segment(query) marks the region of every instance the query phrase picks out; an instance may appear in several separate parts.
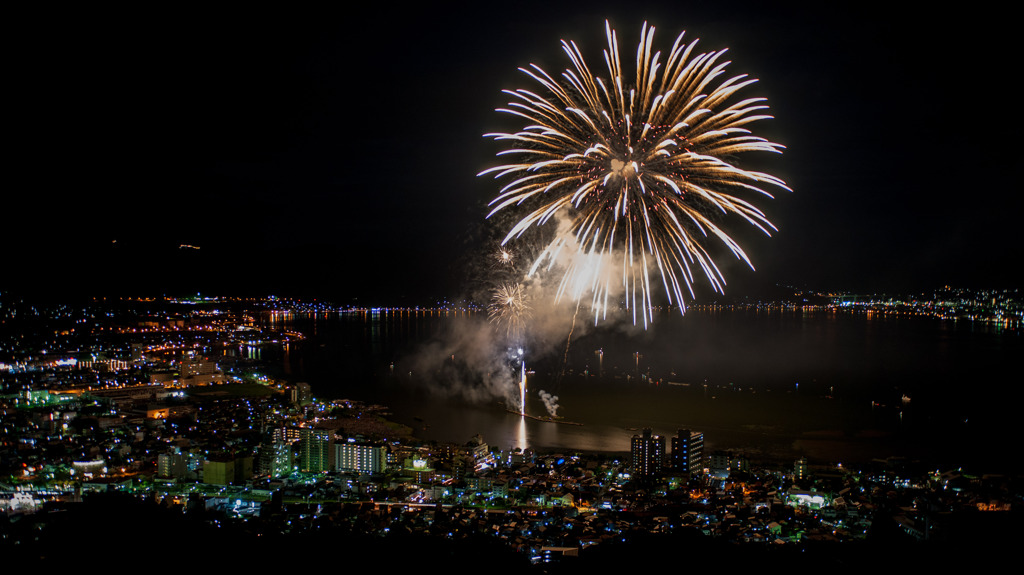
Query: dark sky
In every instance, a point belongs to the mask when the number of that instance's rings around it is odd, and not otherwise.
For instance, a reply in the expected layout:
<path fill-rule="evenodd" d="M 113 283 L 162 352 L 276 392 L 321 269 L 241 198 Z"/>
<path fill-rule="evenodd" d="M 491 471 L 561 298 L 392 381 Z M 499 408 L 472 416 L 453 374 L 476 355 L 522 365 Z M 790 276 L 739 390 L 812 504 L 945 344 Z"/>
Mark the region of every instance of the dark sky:
<path fill-rule="evenodd" d="M 481 134 L 511 125 L 493 110 L 507 102 L 500 90 L 534 86 L 517 68 L 533 62 L 556 74 L 569 65 L 558 40 L 575 39 L 595 70 L 600 69 L 605 18 L 617 29 L 627 70 L 644 20 L 657 26 L 656 45 L 665 52 L 682 29 L 706 50 L 729 47 L 730 71 L 761 79 L 746 95 L 767 97 L 775 119 L 755 126 L 754 131 L 787 147 L 782 157 L 739 157 L 741 164 L 779 175 L 795 190 L 758 203 L 780 231 L 769 239 L 734 227 L 758 272 L 719 256 L 731 293 L 778 283 L 821 289 L 912 291 L 948 284 L 971 287 L 1020 287 L 1020 183 L 1018 96 L 1013 86 L 1019 52 L 1005 14 L 976 3 L 960 5 L 957 13 L 892 11 L 890 3 L 808 8 L 783 2 L 651 2 L 466 4 L 427 3 L 411 9 L 384 2 L 346 12 L 240 12 L 172 11 L 40 13 L 13 20 L 8 82 L 8 180 L 4 193 L 0 289 L 132 294 L 203 290 L 208 293 L 276 293 L 380 303 L 459 295 L 484 237 L 485 206 L 500 186 L 475 174 L 495 164 L 496 145 Z"/>

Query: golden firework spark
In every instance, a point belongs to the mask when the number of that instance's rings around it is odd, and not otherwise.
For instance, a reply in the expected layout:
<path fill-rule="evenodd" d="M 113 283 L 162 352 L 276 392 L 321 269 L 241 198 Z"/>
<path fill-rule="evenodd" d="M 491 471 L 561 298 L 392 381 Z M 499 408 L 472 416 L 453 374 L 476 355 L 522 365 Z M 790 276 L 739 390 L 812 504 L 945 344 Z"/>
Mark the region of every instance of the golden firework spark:
<path fill-rule="evenodd" d="M 501 246 L 494 255 L 495 263 L 500 266 L 509 267 L 513 265 L 515 261 L 514 254 L 507 248 Z"/>
<path fill-rule="evenodd" d="M 563 212 L 570 220 L 569 234 L 561 235 L 534 261 L 533 272 L 546 260 L 551 267 L 561 253 L 569 257 L 556 297 L 568 294 L 578 301 L 589 292 L 595 316 L 608 308 L 608 296 L 620 281 L 635 322 L 638 308 L 645 324 L 652 318 L 651 275 L 657 270 L 669 301 L 685 311 L 684 288 L 693 297 L 694 269 L 700 269 L 716 291 L 723 292 L 725 280 L 707 248 L 709 238 L 716 238 L 736 256 L 754 268 L 743 250 L 718 223 L 727 216 L 737 216 L 767 234 L 776 229 L 760 210 L 741 196 L 753 194 L 771 197 L 766 185 L 790 190 L 780 178 L 739 168 L 725 159 L 747 151 L 781 152 L 782 146 L 752 134 L 747 125 L 768 117 L 764 98 L 735 98 L 736 93 L 757 81 L 741 75 L 725 79 L 724 51 L 695 54 L 696 41 L 686 44 L 681 33 L 663 63 L 660 52 L 651 53 L 655 29 L 644 24 L 638 49 L 635 80 L 624 78 L 615 31 L 606 23 L 608 47 L 604 54 L 609 79 L 593 75 L 574 41 L 561 43 L 572 64 L 558 81 L 536 65 L 519 69 L 541 85 L 544 95 L 525 89 L 504 91 L 514 100 L 499 111 L 521 118 L 526 124 L 519 132 L 486 134 L 511 146 L 498 154 L 517 159 L 480 173 L 513 178 L 492 202 L 489 217 L 502 210 L 522 211 L 522 216 L 507 233 L 502 245 Z"/>
<path fill-rule="evenodd" d="M 489 319 L 498 326 L 503 326 L 510 341 L 517 341 L 522 337 L 526 322 L 531 316 L 530 308 L 528 304 L 524 287 L 519 282 L 500 286 L 494 290 L 491 303 L 489 307 Z"/>

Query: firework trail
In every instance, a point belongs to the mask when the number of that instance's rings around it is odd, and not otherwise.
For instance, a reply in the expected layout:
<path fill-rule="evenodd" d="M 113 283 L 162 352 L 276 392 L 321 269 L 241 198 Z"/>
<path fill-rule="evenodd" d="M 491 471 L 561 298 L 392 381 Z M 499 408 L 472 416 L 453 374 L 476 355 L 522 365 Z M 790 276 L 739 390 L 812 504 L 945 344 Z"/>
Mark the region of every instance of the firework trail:
<path fill-rule="evenodd" d="M 560 214 L 568 214 L 570 232 L 555 239 L 533 264 L 532 273 L 546 262 L 549 270 L 558 260 L 565 269 L 555 298 L 570 297 L 578 301 L 588 294 L 596 321 L 607 313 L 610 293 L 622 286 L 635 324 L 638 309 L 645 326 L 653 318 L 651 276 L 657 273 L 670 303 L 685 311 L 684 290 L 692 296 L 696 274 L 704 275 L 716 291 L 723 292 L 725 280 L 708 249 L 708 243 L 721 242 L 738 258 L 753 266 L 739 244 L 718 224 L 726 216 L 738 217 L 768 235 L 776 229 L 759 209 L 741 196 L 769 194 L 767 186 L 790 190 L 780 178 L 734 166 L 725 159 L 747 151 L 781 152 L 782 146 L 752 134 L 747 125 L 768 117 L 763 98 L 735 98 L 736 93 L 757 81 L 741 75 L 725 79 L 724 51 L 695 54 L 696 41 L 685 43 L 680 33 L 663 63 L 661 52 L 651 53 L 655 29 L 644 24 L 637 52 L 635 78 L 624 76 L 616 34 L 606 22 L 608 48 L 603 52 L 608 77 L 594 75 L 574 42 L 561 42 L 572 64 L 557 80 L 535 64 L 521 70 L 541 86 L 540 93 L 524 89 L 504 91 L 513 99 L 502 111 L 526 122 L 520 132 L 486 134 L 510 146 L 497 155 L 515 160 L 480 173 L 511 179 L 492 202 L 489 217 L 504 210 L 513 210 L 518 219 L 505 236 L 502 245 Z"/>
<path fill-rule="evenodd" d="M 576 319 L 580 306 L 578 301 L 573 315 L 572 322 L 566 341 L 566 345 L 563 357 L 563 363 L 557 380 L 560 386 L 561 379 L 564 375 L 567 363 L 569 351 L 570 350 L 571 338 L 575 328 Z"/>
<path fill-rule="evenodd" d="M 520 414 L 525 416 L 526 390 L 526 383 L 525 360 L 521 365 L 521 374 L 519 382 L 520 400 Z"/>

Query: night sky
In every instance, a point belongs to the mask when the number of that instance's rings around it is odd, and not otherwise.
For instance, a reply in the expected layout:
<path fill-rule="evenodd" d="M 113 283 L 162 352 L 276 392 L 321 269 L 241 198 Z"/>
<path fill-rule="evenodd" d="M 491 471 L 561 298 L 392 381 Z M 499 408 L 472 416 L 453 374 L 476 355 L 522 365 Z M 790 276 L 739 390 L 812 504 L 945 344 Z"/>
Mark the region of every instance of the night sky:
<path fill-rule="evenodd" d="M 58 294 L 267 293 L 370 303 L 416 303 L 465 294 L 467 271 L 486 245 L 485 206 L 501 186 L 475 174 L 494 164 L 499 146 L 481 134 L 517 126 L 493 111 L 508 102 L 501 90 L 536 86 L 516 68 L 536 63 L 555 75 L 569 65 L 558 40 L 575 39 L 595 72 L 601 68 L 605 18 L 618 30 L 625 68 L 630 72 L 642 22 L 656 26 L 656 46 L 665 53 L 682 29 L 705 50 L 729 47 L 730 74 L 748 73 L 760 80 L 745 95 L 767 97 L 774 120 L 754 124 L 754 132 L 786 146 L 783 156 L 741 155 L 742 165 L 774 173 L 795 190 L 757 203 L 780 230 L 772 239 L 732 226 L 758 271 L 719 255 L 732 295 L 779 283 L 822 290 L 911 291 L 943 286 L 1019 288 L 1022 251 L 1017 231 L 1021 205 L 1018 97 L 1012 87 L 1020 53 L 1006 15 L 976 3 L 960 5 L 957 13 L 891 11 L 891 3 L 812 8 L 771 2 L 652 2 L 542 3 L 467 4 L 425 3 L 411 9 L 377 2 L 345 13 L 159 11 L 35 14 L 11 21 L 8 121 L 8 180 L 4 193 L 0 288 Z M 709 285 L 698 284 L 698 295 L 712 295 Z"/>

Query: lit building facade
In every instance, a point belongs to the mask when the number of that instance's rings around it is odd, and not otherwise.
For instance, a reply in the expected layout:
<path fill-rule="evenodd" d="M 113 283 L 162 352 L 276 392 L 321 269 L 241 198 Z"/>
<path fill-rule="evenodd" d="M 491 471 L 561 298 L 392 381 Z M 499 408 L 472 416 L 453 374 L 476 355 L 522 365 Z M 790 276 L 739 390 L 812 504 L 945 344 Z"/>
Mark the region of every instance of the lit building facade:
<path fill-rule="evenodd" d="M 182 385 L 206 385 L 220 383 L 224 381 L 223 375 L 220 371 L 216 363 L 208 359 L 190 352 L 187 356 L 183 357 L 179 365 L 179 369 L 180 381 Z"/>
<path fill-rule="evenodd" d="M 677 471 L 688 473 L 702 473 L 704 468 L 703 458 L 704 454 L 704 442 L 703 433 L 680 428 L 677 436 L 672 438 L 672 452 L 673 468 Z"/>
<path fill-rule="evenodd" d="M 794 477 L 797 479 L 804 479 L 808 477 L 808 460 L 804 457 L 802 457 L 794 462 Z"/>
<path fill-rule="evenodd" d="M 301 446 L 300 469 L 305 472 L 319 472 L 331 470 L 330 458 L 333 441 L 333 431 L 325 429 L 314 429 L 302 428 L 301 433 Z"/>
<path fill-rule="evenodd" d="M 652 434 L 651 428 L 645 428 L 642 435 L 634 435 L 631 440 L 631 450 L 634 475 L 640 477 L 653 477 L 661 471 L 665 453 L 665 441 L 663 436 Z"/>
<path fill-rule="evenodd" d="M 302 405 L 308 405 L 312 400 L 312 396 L 311 387 L 308 383 L 302 382 L 298 382 L 289 389 L 291 403 Z"/>
<path fill-rule="evenodd" d="M 273 442 L 261 445 L 258 452 L 257 467 L 256 472 L 260 475 L 276 479 L 289 475 L 293 470 L 293 457 L 291 445 L 285 442 Z"/>
<path fill-rule="evenodd" d="M 386 468 L 387 450 L 385 446 L 351 442 L 335 444 L 335 470 L 342 471 L 373 474 L 382 473 Z"/>
<path fill-rule="evenodd" d="M 253 460 L 252 456 L 236 457 L 229 457 L 225 456 L 205 461 L 203 467 L 203 482 L 210 484 L 223 485 L 240 485 L 253 476 Z"/>
<path fill-rule="evenodd" d="M 199 453 L 187 452 L 183 452 L 178 448 L 173 448 L 169 453 L 158 454 L 158 477 L 179 479 L 186 480 L 197 480 L 203 467 L 204 459 Z"/>

